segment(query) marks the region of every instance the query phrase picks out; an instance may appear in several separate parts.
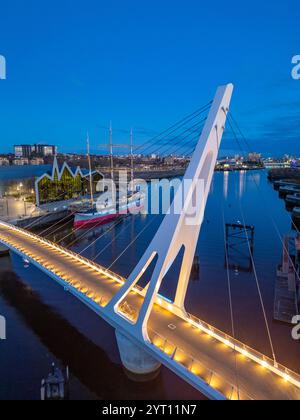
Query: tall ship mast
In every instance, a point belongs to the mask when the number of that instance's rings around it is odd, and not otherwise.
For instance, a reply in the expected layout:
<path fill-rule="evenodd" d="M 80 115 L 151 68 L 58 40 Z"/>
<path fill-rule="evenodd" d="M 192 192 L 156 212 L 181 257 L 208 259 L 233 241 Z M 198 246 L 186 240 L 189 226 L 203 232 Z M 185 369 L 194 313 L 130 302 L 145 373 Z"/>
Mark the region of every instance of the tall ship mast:
<path fill-rule="evenodd" d="M 131 179 L 132 185 L 133 187 L 134 175 L 134 162 L 133 145 L 133 130 L 131 127 L 130 134 L 130 150 L 131 168 Z"/>
<path fill-rule="evenodd" d="M 112 183 L 114 180 L 114 169 L 113 152 L 113 137 L 112 122 L 110 122 L 109 135 L 109 142 L 110 160 L 110 165 L 111 177 Z"/>
<path fill-rule="evenodd" d="M 93 209 L 94 207 L 94 203 L 93 188 L 92 173 L 92 169 L 90 153 L 90 145 L 89 134 L 87 134 L 87 154 L 89 169 L 89 173 L 90 187 L 91 205 Z"/>
<path fill-rule="evenodd" d="M 93 209 L 83 213 L 78 213 L 75 215 L 74 226 L 76 228 L 82 228 L 101 225 L 105 224 L 117 218 L 125 215 L 129 212 L 139 212 L 144 206 L 144 202 L 145 194 L 136 191 L 132 188 L 132 192 L 127 190 L 126 196 L 118 197 L 117 199 L 117 203 L 109 202 L 109 200 L 102 204 L 101 209 L 97 204 L 97 209 L 96 209 L 94 200 L 92 178 L 92 168 L 90 156 L 90 148 L 89 135 L 87 138 L 87 153 L 89 165 L 92 208 Z M 124 145 L 119 145 L 115 146 L 113 143 L 113 134 L 112 125 L 110 122 L 109 133 L 109 140 L 110 172 L 111 180 L 114 181 L 114 173 L 113 150 L 114 147 L 124 147 Z M 133 134 L 132 128 L 130 131 L 130 163 L 131 181 L 133 187 L 134 175 L 134 157 Z M 125 147 L 128 149 L 128 143 Z"/>

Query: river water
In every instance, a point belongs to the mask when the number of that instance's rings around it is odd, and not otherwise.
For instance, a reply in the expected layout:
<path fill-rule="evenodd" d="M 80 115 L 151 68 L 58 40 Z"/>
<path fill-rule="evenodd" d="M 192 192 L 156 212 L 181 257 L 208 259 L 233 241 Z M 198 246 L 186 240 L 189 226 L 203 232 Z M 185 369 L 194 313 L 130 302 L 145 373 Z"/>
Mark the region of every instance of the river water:
<path fill-rule="evenodd" d="M 156 379 L 147 383 L 136 383 L 128 378 L 122 368 L 112 328 L 74 298 L 65 292 L 45 275 L 33 267 L 26 268 L 18 257 L 0 259 L 0 314 L 5 316 L 7 321 L 7 341 L 0 341 L 0 399 L 39 399 L 40 381 L 49 373 L 52 361 L 62 367 L 68 365 L 71 373 L 70 388 L 70 399 L 202 399 L 201 395 L 164 367 Z M 267 174 L 263 171 L 256 172 L 216 173 L 214 179 L 197 249 L 200 262 L 199 278 L 191 279 L 187 294 L 186 305 L 188 311 L 226 332 L 231 333 L 231 323 L 227 276 L 225 265 L 223 213 L 226 223 L 236 223 L 245 217 L 245 223 L 255 227 L 254 253 L 255 264 L 278 361 L 300 373 L 299 342 L 291 339 L 291 326 L 273 322 L 274 288 L 276 276 L 276 267 L 280 263 L 282 252 L 281 236 L 291 233 L 292 227 L 290 217 L 282 201 L 267 180 Z M 130 216 L 103 236 L 109 225 L 87 232 L 74 232 L 69 224 L 60 226 L 59 232 L 55 232 L 56 226 L 45 234 L 78 252 L 84 251 L 84 255 L 108 267 L 115 261 L 112 270 L 127 277 L 147 247 L 162 220 L 161 216 Z M 246 243 L 238 245 L 236 251 L 229 255 L 233 268 L 230 272 L 235 329 L 237 338 L 267 355 L 271 353 L 254 274 L 246 271 L 249 265 L 249 256 Z M 175 291 L 176 263 L 173 271 L 166 277 L 162 292 L 171 299 Z M 128 246 L 143 228 L 147 228 L 127 250 Z M 125 249 L 124 254 L 116 260 Z"/>

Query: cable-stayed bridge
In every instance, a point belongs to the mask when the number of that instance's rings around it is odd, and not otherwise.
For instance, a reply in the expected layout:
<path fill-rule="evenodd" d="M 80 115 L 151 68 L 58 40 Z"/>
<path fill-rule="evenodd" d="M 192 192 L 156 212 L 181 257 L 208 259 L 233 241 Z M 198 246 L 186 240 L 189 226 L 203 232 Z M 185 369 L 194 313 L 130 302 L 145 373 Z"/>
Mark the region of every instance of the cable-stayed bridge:
<path fill-rule="evenodd" d="M 177 214 L 171 211 L 166 217 L 142 258 L 127 280 L 109 270 L 71 251 L 41 237 L 0 221 L 0 242 L 12 251 L 31 262 L 97 313 L 115 329 L 122 362 L 127 369 L 137 374 L 146 374 L 157 370 L 162 363 L 210 399 L 246 400 L 257 399 L 273 400 L 291 399 L 296 400 L 300 399 L 300 377 L 295 373 L 278 364 L 276 360 L 269 358 L 191 315 L 185 311 L 184 303 L 194 255 L 222 136 L 224 130 L 233 88 L 231 84 L 218 89 L 199 141 L 185 176 L 186 180 L 192 180 L 186 193 L 183 209 Z M 159 294 L 159 290 L 166 274 L 183 248 L 184 255 L 177 286 L 174 303 Z M 194 223 L 190 225 L 188 216 L 193 207 L 198 180 L 202 181 L 202 199 L 197 208 Z M 154 268 L 146 288 L 141 288 L 137 283 L 154 262 Z"/>

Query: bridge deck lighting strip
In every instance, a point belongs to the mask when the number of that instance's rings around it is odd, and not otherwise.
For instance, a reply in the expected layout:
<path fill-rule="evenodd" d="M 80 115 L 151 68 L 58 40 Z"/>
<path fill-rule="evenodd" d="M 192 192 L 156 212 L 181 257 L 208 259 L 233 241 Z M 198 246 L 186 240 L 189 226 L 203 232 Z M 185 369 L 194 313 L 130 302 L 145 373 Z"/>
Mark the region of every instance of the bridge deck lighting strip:
<path fill-rule="evenodd" d="M 181 315 L 181 318 L 196 328 L 204 332 L 218 341 L 222 342 L 223 344 L 253 361 L 264 368 L 269 370 L 277 375 L 287 382 L 292 384 L 300 389 L 300 379 L 298 379 L 299 375 L 278 364 L 277 365 L 269 358 L 232 338 L 197 318 L 197 322 L 190 318 L 192 315 L 187 314 L 186 316 Z M 0 225 L 8 230 L 13 230 L 19 233 L 52 248 L 59 253 L 76 260 L 82 264 L 98 272 L 103 276 L 106 276 L 122 285 L 124 284 L 126 280 L 120 276 L 115 275 L 114 273 L 97 264 L 91 262 L 87 259 L 77 254 L 39 236 L 17 227 L 0 221 Z M 156 303 L 160 306 L 172 312 L 173 310 L 173 303 L 168 299 L 163 296 L 159 295 L 158 296 Z M 144 289 L 143 289 L 136 286 L 132 289 L 139 294 L 144 296 Z M 26 251 L 23 247 L 21 252 L 26 253 Z"/>
<path fill-rule="evenodd" d="M 251 349 L 247 350 L 242 347 L 241 343 L 237 344 L 234 341 L 234 339 L 226 339 L 219 334 L 190 319 L 187 319 L 188 322 L 196 328 L 201 330 L 235 351 L 250 359 L 264 368 L 269 370 L 288 382 L 300 389 L 300 381 L 293 376 L 298 374 L 293 372 L 292 375 L 288 374 L 289 370 L 284 368 L 280 369 L 275 365 L 271 362 L 267 362 L 266 357 L 261 354 L 261 357 L 257 356 L 252 353 Z"/>

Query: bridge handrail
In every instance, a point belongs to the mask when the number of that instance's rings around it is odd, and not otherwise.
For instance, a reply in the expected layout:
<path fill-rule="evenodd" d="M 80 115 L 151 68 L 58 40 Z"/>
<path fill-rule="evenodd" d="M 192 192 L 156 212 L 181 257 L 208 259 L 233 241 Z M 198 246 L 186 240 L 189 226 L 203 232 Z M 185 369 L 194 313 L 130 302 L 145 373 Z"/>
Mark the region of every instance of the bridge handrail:
<path fill-rule="evenodd" d="M 209 368 L 192 355 L 189 354 L 179 347 L 175 345 L 172 341 L 164 337 L 151 328 L 147 329 L 151 334 L 150 343 L 167 355 L 173 360 L 177 362 L 195 376 L 205 381 L 210 387 L 212 383 L 215 380 L 218 384 L 220 381 L 228 387 L 231 392 L 231 396 L 229 397 L 224 394 L 221 390 L 217 390 L 220 392 L 228 399 L 232 399 L 235 393 L 239 399 L 242 395 L 244 400 L 253 400 L 253 398 L 248 394 L 235 385 L 230 382 L 225 380 L 218 374 L 212 369 Z M 176 360 L 177 353 L 180 353 L 187 357 L 189 362 L 187 367 L 180 359 Z M 208 373 L 209 380 L 206 379 L 203 374 L 201 376 L 195 369 L 196 365 L 199 369 L 199 366 Z M 155 338 L 159 338 L 163 344 L 162 348 L 154 343 Z M 171 353 L 166 352 L 166 347 L 169 346 L 174 349 Z"/>
<path fill-rule="evenodd" d="M 300 375 L 273 360 L 269 357 L 264 355 L 260 352 L 243 343 L 209 324 L 195 316 L 191 314 L 187 314 L 187 320 L 196 327 L 203 330 L 225 344 L 244 356 L 249 358 L 264 367 L 267 368 L 281 377 L 286 381 L 292 383 L 300 389 Z M 17 227 L 3 221 L 0 221 L 0 225 L 2 224 L 10 229 L 18 231 L 27 236 L 34 238 L 40 242 L 48 244 L 53 248 L 59 250 L 65 254 L 69 255 L 74 258 L 92 268 L 94 268 L 103 275 L 106 275 L 119 283 L 124 284 L 126 280 L 121 276 L 86 258 L 49 240 L 19 227 Z M 136 287 L 137 290 L 141 291 L 143 289 Z"/>
<path fill-rule="evenodd" d="M 206 329 L 211 332 L 211 333 L 223 338 L 227 345 L 235 350 L 239 352 L 246 357 L 252 356 L 251 359 L 259 359 L 261 365 L 266 367 L 271 366 L 280 371 L 276 374 L 280 373 L 283 378 L 290 381 L 291 379 L 299 383 L 300 383 L 300 375 L 292 370 L 287 368 L 269 357 L 236 339 L 216 328 L 212 326 L 206 322 L 193 315 L 188 313 L 188 318 L 192 321 L 197 325 L 198 324 L 202 329 Z"/>
<path fill-rule="evenodd" d="M 54 242 L 35 234 L 24 229 L 10 224 L 0 220 L 0 223 L 6 226 L 11 229 L 15 230 L 32 237 L 36 239 L 41 242 L 49 244 L 52 247 L 58 249 L 67 254 L 74 257 L 82 262 L 85 262 L 88 266 L 92 266 L 99 271 L 100 270 L 103 274 L 108 276 L 115 280 L 117 280 L 121 283 L 125 284 L 125 279 L 121 276 L 105 268 L 99 264 L 90 260 L 87 258 L 81 255 Z"/>

